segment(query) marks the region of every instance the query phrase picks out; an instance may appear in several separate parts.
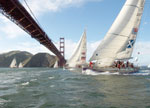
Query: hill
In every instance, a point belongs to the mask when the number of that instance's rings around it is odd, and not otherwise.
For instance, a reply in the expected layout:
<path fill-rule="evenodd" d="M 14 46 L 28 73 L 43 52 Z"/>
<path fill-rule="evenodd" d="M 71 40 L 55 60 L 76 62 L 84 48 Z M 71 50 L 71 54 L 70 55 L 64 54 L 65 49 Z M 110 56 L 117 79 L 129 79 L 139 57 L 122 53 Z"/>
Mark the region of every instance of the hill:
<path fill-rule="evenodd" d="M 54 64 L 56 60 L 56 56 L 51 55 L 47 53 L 39 53 L 33 56 L 32 57 L 24 67 L 53 67 Z"/>
<path fill-rule="evenodd" d="M 20 62 L 24 62 L 25 60 L 30 59 L 33 55 L 31 53 L 24 51 L 11 51 L 7 53 L 0 54 L 0 67 L 9 67 L 13 59 L 16 58 L 17 64 L 18 66 Z"/>

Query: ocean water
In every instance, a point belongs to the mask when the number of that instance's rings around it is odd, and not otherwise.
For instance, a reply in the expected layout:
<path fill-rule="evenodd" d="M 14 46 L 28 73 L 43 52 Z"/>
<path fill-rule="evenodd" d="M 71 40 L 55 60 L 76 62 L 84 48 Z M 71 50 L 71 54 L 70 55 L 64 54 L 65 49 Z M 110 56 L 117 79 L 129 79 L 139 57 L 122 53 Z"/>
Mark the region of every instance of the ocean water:
<path fill-rule="evenodd" d="M 112 74 L 108 72 L 103 73 L 99 74 L 92 72 L 88 72 L 83 74 L 80 72 L 71 72 L 67 70 L 60 69 L 40 68 L 33 68 L 17 69 L 1 68 L 0 71 L 0 108 L 150 108 L 150 70 L 142 70 L 138 73 L 129 75 L 118 75 L 118 73 Z"/>

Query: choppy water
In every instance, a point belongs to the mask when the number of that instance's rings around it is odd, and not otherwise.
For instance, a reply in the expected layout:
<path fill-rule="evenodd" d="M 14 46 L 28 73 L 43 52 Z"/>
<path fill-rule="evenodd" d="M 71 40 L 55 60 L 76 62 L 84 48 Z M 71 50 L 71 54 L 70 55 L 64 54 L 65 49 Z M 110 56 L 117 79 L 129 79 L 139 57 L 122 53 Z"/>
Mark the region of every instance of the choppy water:
<path fill-rule="evenodd" d="M 111 75 L 107 72 L 99 75 L 92 72 L 90 73 L 82 74 L 79 72 L 71 72 L 67 70 L 60 69 L 38 68 L 30 69 L 32 68 L 26 69 L 15 69 L 1 68 L 0 71 L 0 108 L 150 108 L 150 70 L 144 70 L 139 73 L 132 75 L 116 75 L 118 74 Z"/>

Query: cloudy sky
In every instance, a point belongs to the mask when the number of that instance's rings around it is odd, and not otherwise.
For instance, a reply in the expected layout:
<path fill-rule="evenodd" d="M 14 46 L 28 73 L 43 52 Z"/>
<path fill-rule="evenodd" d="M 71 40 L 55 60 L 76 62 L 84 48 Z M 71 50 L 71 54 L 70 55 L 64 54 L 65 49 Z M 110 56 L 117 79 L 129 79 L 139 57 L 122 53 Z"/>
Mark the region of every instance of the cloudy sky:
<path fill-rule="evenodd" d="M 118 14 L 122 7 L 125 2 L 125 0 L 26 0 L 28 4 L 40 23 L 40 24 L 45 31 L 51 39 L 52 39 L 56 46 L 58 46 L 59 38 L 61 37 L 65 37 L 66 45 L 66 58 L 70 58 L 72 51 L 75 47 L 83 32 L 86 27 L 87 31 L 88 51 L 88 57 L 89 59 L 91 55 L 105 35 Z M 39 52 L 46 52 L 50 53 L 50 51 L 48 50 L 37 42 L 37 41 L 33 39 L 26 33 L 2 15 L 0 13 L 0 53 L 2 53 L 14 50 L 28 51 L 34 54 L 38 53 Z M 150 29 L 149 31 L 150 25 L 150 8 L 149 3 L 146 3 L 143 17 L 138 37 L 133 55 L 133 57 L 134 57 L 138 56 L 139 59 L 139 64 L 143 64 L 145 65 L 150 64 Z M 26 7 L 24 0 L 20 0 L 21 3 Z M 139 56 L 137 53 L 137 52 L 140 52 Z"/>

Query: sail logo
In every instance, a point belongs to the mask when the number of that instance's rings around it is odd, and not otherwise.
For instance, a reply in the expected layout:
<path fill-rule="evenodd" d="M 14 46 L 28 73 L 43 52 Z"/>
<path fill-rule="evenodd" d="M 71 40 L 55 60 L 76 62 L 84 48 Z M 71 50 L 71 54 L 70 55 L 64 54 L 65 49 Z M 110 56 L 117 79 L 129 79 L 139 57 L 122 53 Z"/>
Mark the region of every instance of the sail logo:
<path fill-rule="evenodd" d="M 135 40 L 131 39 L 133 40 L 130 40 L 127 46 L 127 48 L 132 48 L 135 42 Z"/>

